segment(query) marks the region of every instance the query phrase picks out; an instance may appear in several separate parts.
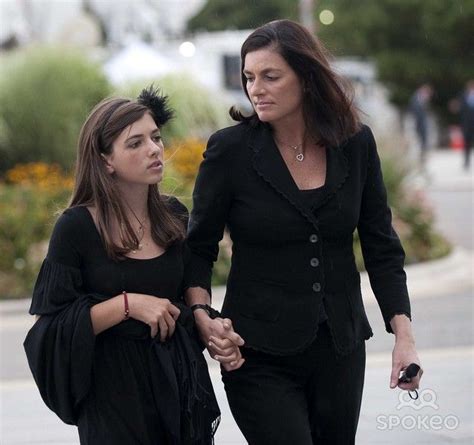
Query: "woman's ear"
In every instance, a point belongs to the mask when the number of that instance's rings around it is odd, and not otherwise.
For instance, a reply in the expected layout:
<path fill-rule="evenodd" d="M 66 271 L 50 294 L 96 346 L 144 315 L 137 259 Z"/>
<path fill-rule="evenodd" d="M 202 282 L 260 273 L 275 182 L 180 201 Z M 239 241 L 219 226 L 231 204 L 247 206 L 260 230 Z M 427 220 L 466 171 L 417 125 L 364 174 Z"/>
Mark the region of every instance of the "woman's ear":
<path fill-rule="evenodd" d="M 104 162 L 106 166 L 107 172 L 111 175 L 115 172 L 114 168 L 109 161 L 108 157 L 103 154 L 101 154 L 101 158 L 103 162 Z"/>

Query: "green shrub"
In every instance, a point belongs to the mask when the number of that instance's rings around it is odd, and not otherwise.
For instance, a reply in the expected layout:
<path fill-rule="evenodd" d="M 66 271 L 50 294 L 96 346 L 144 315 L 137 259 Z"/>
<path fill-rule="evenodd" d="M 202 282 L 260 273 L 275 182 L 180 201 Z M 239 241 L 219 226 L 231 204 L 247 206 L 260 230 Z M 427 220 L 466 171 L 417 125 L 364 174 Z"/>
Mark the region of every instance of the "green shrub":
<path fill-rule="evenodd" d="M 392 210 L 393 226 L 400 238 L 406 254 L 406 264 L 410 264 L 439 258 L 449 253 L 451 249 L 449 242 L 434 230 L 434 215 L 425 197 L 424 192 L 411 190 L 405 185 L 410 173 L 410 169 L 401 156 L 396 156 L 394 152 L 382 152 L 382 168 L 389 204 Z M 360 271 L 364 269 L 363 261 L 358 233 L 356 232 L 354 238 L 354 249 L 357 265 Z"/>
<path fill-rule="evenodd" d="M 0 172 L 4 172 L 15 164 L 35 161 L 56 162 L 67 168 L 71 166 L 74 159 L 77 140 L 80 128 L 91 108 L 110 93 L 110 87 L 99 66 L 93 63 L 81 54 L 70 49 L 35 47 L 3 57 L 0 75 Z"/>

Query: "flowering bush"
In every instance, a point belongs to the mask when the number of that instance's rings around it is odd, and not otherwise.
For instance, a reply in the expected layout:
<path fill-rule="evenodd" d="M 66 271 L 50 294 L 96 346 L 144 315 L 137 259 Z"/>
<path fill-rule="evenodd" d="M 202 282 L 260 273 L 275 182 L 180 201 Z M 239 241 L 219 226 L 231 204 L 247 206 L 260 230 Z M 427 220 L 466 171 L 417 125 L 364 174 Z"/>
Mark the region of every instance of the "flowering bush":
<path fill-rule="evenodd" d="M 193 139 L 187 139 L 177 143 L 174 143 L 169 149 L 165 151 L 165 159 L 167 163 L 167 167 L 170 166 L 174 171 L 180 175 L 181 179 L 185 182 L 185 187 L 192 188 L 196 177 L 199 165 L 203 158 L 203 153 L 205 149 L 205 142 L 199 139 L 191 138 Z"/>
<path fill-rule="evenodd" d="M 5 181 L 7 184 L 20 185 L 26 187 L 31 187 L 38 188 L 42 190 L 54 193 L 62 189 L 72 190 L 74 182 L 73 176 L 65 175 L 61 167 L 57 164 L 49 164 L 42 162 L 31 162 L 33 163 L 22 164 L 18 164 L 13 168 L 7 171 L 5 175 Z"/>
<path fill-rule="evenodd" d="M 2 247 L 2 254 L 0 258 L 0 297 L 13 297 L 24 296 L 30 291 L 39 266 L 46 253 L 47 244 L 53 225 L 56 213 L 65 206 L 72 189 L 73 181 L 72 177 L 64 173 L 58 165 L 51 165 L 43 163 L 31 163 L 22 165 L 18 165 L 6 172 L 3 182 L 0 182 L 0 243 Z"/>

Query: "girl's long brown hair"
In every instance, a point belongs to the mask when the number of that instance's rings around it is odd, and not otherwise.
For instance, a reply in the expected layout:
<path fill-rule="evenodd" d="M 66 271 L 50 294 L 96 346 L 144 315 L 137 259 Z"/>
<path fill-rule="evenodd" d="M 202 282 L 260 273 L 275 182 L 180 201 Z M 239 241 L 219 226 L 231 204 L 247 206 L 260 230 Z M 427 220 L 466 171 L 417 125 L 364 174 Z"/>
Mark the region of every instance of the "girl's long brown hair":
<path fill-rule="evenodd" d="M 159 128 L 171 116 L 171 112 L 165 109 L 164 118 L 162 113 L 161 119 L 147 106 L 137 101 L 121 98 L 108 98 L 99 103 L 92 111 L 86 120 L 81 130 L 78 143 L 78 151 L 75 178 L 75 184 L 69 207 L 82 206 L 93 206 L 96 210 L 96 222 L 108 256 L 115 260 L 121 259 L 126 253 L 136 249 L 139 244 L 139 240 L 127 216 L 127 205 L 121 197 L 113 176 L 107 172 L 103 156 L 111 153 L 114 140 L 120 135 L 122 131 L 148 113 L 152 116 Z M 184 239 L 185 231 L 182 220 L 176 215 L 172 213 L 165 199 L 160 194 L 157 185 L 150 185 L 148 193 L 148 210 L 151 223 L 151 235 L 156 244 L 166 248 L 176 241 Z M 117 244 L 112 237 L 113 227 L 118 227 L 121 244 Z M 161 105 L 166 105 L 166 98 L 161 98 Z"/>
<path fill-rule="evenodd" d="M 329 53 L 320 41 L 316 38 L 305 28 L 299 24 L 290 20 L 276 20 L 259 27 L 246 38 L 241 49 L 241 78 L 243 89 L 248 99 L 252 102 L 246 88 L 246 78 L 243 72 L 245 64 L 245 57 L 250 52 L 265 48 L 272 48 L 281 55 L 298 76 L 303 86 L 303 112 L 307 130 L 316 142 L 323 145 L 336 146 L 340 144 L 358 131 L 360 127 L 360 123 L 357 110 L 353 103 L 352 90 L 348 82 L 334 72 L 329 65 Z M 233 106 L 230 111 L 231 117 L 235 120 L 248 122 L 254 126 L 260 121 L 255 111 L 249 116 L 245 116 Z"/>

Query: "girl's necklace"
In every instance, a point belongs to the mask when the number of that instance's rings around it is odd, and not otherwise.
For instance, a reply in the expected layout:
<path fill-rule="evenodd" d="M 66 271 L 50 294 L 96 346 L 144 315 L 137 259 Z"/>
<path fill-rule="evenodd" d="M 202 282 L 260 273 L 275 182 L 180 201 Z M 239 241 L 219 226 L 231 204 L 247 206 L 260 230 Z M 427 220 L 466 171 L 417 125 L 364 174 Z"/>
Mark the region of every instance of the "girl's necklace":
<path fill-rule="evenodd" d="M 132 214 L 138 223 L 139 225 L 136 235 L 138 240 L 138 244 L 136 249 L 132 250 L 132 253 L 137 253 L 137 250 L 141 250 L 145 246 L 142 242 L 145 232 L 145 223 L 146 217 L 142 222 L 137 216 L 130 206 L 127 205 Z"/>

